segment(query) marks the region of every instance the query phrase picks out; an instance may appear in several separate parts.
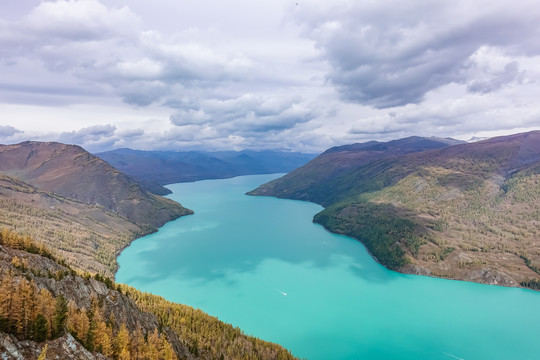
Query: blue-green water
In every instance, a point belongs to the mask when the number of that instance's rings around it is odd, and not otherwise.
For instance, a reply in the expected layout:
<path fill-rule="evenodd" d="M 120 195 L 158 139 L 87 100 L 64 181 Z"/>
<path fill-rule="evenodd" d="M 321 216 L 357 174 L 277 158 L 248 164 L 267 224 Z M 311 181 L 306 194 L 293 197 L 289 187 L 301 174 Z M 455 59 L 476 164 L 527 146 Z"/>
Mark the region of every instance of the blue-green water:
<path fill-rule="evenodd" d="M 277 175 L 259 175 L 170 185 L 172 198 L 195 211 L 195 215 L 181 218 L 164 226 L 156 233 L 137 240 L 120 254 L 117 281 L 163 296 L 167 299 L 197 307 L 258 337 L 281 344 L 298 356 L 312 360 L 323 359 L 491 359 L 540 359 L 540 293 L 516 288 L 507 288 L 394 273 L 377 264 L 358 241 L 330 233 L 312 222 L 313 215 L 323 209 L 316 204 L 265 197 L 251 197 L 243 194 Z"/>

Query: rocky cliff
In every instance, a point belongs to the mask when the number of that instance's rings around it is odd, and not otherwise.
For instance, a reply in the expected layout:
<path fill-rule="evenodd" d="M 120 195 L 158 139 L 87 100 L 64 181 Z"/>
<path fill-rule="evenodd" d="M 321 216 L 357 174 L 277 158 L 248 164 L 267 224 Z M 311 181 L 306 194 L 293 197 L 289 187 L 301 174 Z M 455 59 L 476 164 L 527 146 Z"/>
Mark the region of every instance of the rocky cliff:
<path fill-rule="evenodd" d="M 292 355 L 280 346 L 246 336 L 241 331 L 210 316 L 188 306 L 170 303 L 159 297 L 141 292 L 123 285 L 114 284 L 110 279 L 85 273 L 79 273 L 64 265 L 53 254 L 30 239 L 4 229 L 0 234 L 0 359 L 37 359 L 46 347 L 47 359 L 218 359 L 295 359 Z"/>
<path fill-rule="evenodd" d="M 109 283 L 97 280 L 89 276 L 84 277 L 79 275 L 71 269 L 59 264 L 49 257 L 44 257 L 47 253 L 33 254 L 21 249 L 13 249 L 13 240 L 1 241 L 5 244 L 0 245 L 0 285 L 2 292 L 0 296 L 0 329 L 5 332 L 0 337 L 0 354 L 6 359 L 36 359 L 47 343 L 47 359 L 57 355 L 62 359 L 97 359 L 118 356 L 120 349 L 113 349 L 119 345 L 114 342 L 122 327 L 126 328 L 130 336 L 128 352 L 133 353 L 137 350 L 132 344 L 136 341 L 136 332 L 140 331 L 146 337 L 158 330 L 162 339 L 166 339 L 173 349 L 178 358 L 193 359 L 188 349 L 171 329 L 161 327 L 155 315 L 139 310 L 132 300 Z M 34 330 L 40 313 L 45 319 L 45 334 L 38 343 Z M 63 299 L 66 308 L 64 321 L 58 329 L 53 328 L 59 318 L 59 299 Z M 108 338 L 99 340 L 99 330 L 105 334 L 109 333 Z M 28 248 L 28 242 L 23 245 L 15 243 L 16 247 Z"/>

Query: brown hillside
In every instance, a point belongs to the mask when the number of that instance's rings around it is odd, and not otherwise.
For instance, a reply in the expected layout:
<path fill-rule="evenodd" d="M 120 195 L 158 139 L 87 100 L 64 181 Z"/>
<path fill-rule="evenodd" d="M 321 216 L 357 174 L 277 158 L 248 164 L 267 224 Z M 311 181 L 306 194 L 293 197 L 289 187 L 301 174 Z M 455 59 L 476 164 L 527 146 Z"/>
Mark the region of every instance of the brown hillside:
<path fill-rule="evenodd" d="M 91 205 L 99 205 L 128 219 L 137 224 L 154 227 L 158 227 L 171 220 L 191 212 L 173 201 L 154 195 L 143 189 L 136 181 L 120 172 L 104 161 L 94 156 L 78 146 L 57 143 L 25 142 L 20 144 L 0 146 L 0 172 L 23 181 L 43 191 L 55 193 Z"/>
<path fill-rule="evenodd" d="M 31 236 L 48 246 L 57 250 L 73 267 L 93 272 L 103 273 L 111 276 L 116 270 L 116 257 L 120 249 L 124 248 L 138 235 L 143 234 L 145 230 L 136 224 L 98 205 L 90 205 L 52 193 L 39 190 L 21 181 L 4 175 L 0 175 L 0 224 L 6 227 Z"/>
<path fill-rule="evenodd" d="M 330 204 L 334 201 L 334 197 L 340 195 L 341 191 L 333 191 L 336 187 L 335 180 L 345 177 L 364 167 L 379 160 L 392 159 L 402 155 L 416 153 L 434 149 L 441 149 L 461 142 L 453 139 L 427 138 L 414 136 L 407 138 L 385 142 L 374 141 L 334 147 L 324 152 L 303 166 L 298 168 L 282 177 L 262 185 L 247 194 L 254 195 L 261 195 L 310 201 L 325 205 Z"/>
<path fill-rule="evenodd" d="M 321 203 L 327 208 L 315 216 L 314 220 L 329 229 L 361 240 L 380 263 L 394 270 L 448 278 L 509 286 L 521 286 L 540 289 L 540 239 L 538 228 L 540 221 L 540 130 L 525 133 L 499 137 L 477 142 L 406 154 L 375 158 L 370 155 L 364 157 L 364 162 L 345 162 L 350 168 L 346 172 L 329 174 L 335 166 L 321 166 L 314 171 L 319 181 L 303 184 L 300 170 L 310 169 L 307 165 L 284 177 L 259 187 L 252 194 L 305 199 Z M 317 159 L 333 153 L 332 148 Z"/>
<path fill-rule="evenodd" d="M 54 143 L 27 142 L 15 145 L 0 145 L 0 225 L 28 235 L 58 251 L 75 268 L 112 276 L 117 268 L 116 258 L 121 250 L 137 237 L 151 232 L 166 222 L 193 212 L 173 201 L 147 192 L 134 180 L 118 171 L 104 161 L 94 156 L 77 146 Z"/>

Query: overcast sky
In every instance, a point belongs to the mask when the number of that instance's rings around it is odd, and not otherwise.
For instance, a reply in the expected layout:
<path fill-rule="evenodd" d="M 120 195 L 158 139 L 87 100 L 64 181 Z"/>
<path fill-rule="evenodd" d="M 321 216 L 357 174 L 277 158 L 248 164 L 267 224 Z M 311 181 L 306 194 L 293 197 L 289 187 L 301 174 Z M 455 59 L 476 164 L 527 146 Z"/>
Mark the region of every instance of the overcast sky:
<path fill-rule="evenodd" d="M 78 144 L 93 152 L 122 147 L 163 150 L 280 149 L 315 153 L 336 145 L 373 140 L 389 140 L 412 135 L 450 137 L 465 139 L 540 129 L 540 7 L 537 0 L 436 0 L 383 0 L 379 1 L 327 0 L 82 0 L 76 1 L 0 0 L 0 143 L 14 143 L 26 140 L 58 141 Z"/>

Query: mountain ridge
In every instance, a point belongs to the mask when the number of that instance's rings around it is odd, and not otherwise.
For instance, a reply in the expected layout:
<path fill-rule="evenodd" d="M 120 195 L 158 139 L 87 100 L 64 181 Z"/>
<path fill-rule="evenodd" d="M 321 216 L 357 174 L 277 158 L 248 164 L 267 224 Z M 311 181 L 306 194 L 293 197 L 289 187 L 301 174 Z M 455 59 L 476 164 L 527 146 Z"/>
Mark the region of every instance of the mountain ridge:
<path fill-rule="evenodd" d="M 318 202 L 326 208 L 313 218 L 331 231 L 347 235 L 361 240 L 376 259 L 385 266 L 396 271 L 508 286 L 522 286 L 536 288 L 540 278 L 540 239 L 536 229 L 540 221 L 540 214 L 536 209 L 536 201 L 540 199 L 540 130 L 406 154 L 370 157 L 356 162 L 350 161 L 347 172 L 324 173 L 324 165 L 315 169 L 323 172 L 314 183 L 302 184 L 292 175 L 303 174 L 301 169 L 261 186 L 247 194 L 293 198 Z"/>
<path fill-rule="evenodd" d="M 117 269 L 116 255 L 135 238 L 154 231 L 168 221 L 194 212 L 171 200 L 152 194 L 146 190 L 133 179 L 123 174 L 101 159 L 90 154 L 79 146 L 56 143 L 26 142 L 13 145 L 0 145 L 0 203 L 2 207 L 0 214 L 0 224 L 26 233 L 44 243 L 56 248 L 71 265 L 79 269 L 101 273 L 111 276 Z"/>
<path fill-rule="evenodd" d="M 123 148 L 105 152 L 97 153 L 96 156 L 100 157 L 121 171 L 141 181 L 146 181 L 163 185 L 181 182 L 188 182 L 206 179 L 213 179 L 228 178 L 243 175 L 273 173 L 284 173 L 302 165 L 314 157 L 312 154 L 292 153 L 276 151 L 218 151 L 214 152 L 194 151 L 179 152 L 167 151 L 146 151 Z"/>
<path fill-rule="evenodd" d="M 365 143 L 346 145 L 330 148 L 303 166 L 294 170 L 280 178 L 263 185 L 248 194 L 263 195 L 267 193 L 272 196 L 289 198 L 314 202 L 325 206 L 334 201 L 323 194 L 334 191 L 329 187 L 336 187 L 340 185 L 333 183 L 329 185 L 329 180 L 333 178 L 339 178 L 352 173 L 358 168 L 374 163 L 378 160 L 391 158 L 409 153 L 419 152 L 447 147 L 452 141 L 437 138 L 409 137 L 402 139 L 383 142 L 372 141 Z"/>
<path fill-rule="evenodd" d="M 185 210 L 181 206 L 170 200 L 156 197 L 147 191 L 133 179 L 125 175 L 106 162 L 87 152 L 79 146 L 51 142 L 47 143 L 29 141 L 13 145 L 0 145 L 0 172 L 19 179 L 41 190 L 51 192 L 89 204 L 96 204 L 127 218 L 137 224 L 158 227 L 179 216 L 185 214 Z"/>

